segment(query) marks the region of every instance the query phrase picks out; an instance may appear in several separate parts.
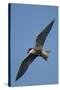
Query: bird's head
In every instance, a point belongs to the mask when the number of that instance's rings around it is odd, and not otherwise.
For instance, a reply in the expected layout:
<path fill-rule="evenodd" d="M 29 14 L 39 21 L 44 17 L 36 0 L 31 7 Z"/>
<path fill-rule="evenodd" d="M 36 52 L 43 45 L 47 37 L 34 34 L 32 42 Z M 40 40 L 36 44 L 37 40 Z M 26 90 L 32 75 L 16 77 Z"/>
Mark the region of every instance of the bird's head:
<path fill-rule="evenodd" d="M 27 52 L 28 53 L 34 48 L 29 48 Z"/>

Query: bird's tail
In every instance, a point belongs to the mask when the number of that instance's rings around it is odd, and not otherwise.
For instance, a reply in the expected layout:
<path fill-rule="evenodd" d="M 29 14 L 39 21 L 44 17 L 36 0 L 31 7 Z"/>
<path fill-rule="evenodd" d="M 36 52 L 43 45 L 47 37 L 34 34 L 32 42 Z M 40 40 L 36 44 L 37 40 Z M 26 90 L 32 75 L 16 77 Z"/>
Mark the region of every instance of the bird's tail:
<path fill-rule="evenodd" d="M 42 58 L 46 60 L 47 61 L 49 54 L 51 51 L 49 50 L 45 50 L 43 53 Z"/>

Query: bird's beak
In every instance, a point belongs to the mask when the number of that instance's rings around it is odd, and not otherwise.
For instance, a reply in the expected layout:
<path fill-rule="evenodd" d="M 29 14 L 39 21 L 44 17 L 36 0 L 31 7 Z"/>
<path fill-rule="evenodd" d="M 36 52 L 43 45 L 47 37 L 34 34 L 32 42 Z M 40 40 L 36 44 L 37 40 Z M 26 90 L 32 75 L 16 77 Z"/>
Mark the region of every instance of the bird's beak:
<path fill-rule="evenodd" d="M 29 53 L 27 50 L 27 55 Z"/>

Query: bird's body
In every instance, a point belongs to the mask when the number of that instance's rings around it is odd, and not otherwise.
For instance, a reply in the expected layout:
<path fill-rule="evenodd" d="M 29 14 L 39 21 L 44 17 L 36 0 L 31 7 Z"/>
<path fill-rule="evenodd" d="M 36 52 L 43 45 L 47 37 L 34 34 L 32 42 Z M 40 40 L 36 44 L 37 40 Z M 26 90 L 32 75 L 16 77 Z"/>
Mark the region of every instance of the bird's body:
<path fill-rule="evenodd" d="M 42 50 L 38 50 L 34 48 L 32 48 L 29 52 L 29 53 L 40 56 L 44 58 L 46 61 L 48 57 L 48 55 L 50 52 L 50 50 L 46 51 Z"/>
<path fill-rule="evenodd" d="M 29 66 L 36 58 L 37 57 L 39 56 L 40 58 L 40 56 L 45 60 L 47 61 L 48 57 L 48 55 L 50 52 L 50 50 L 43 50 L 44 43 L 51 29 L 54 22 L 54 20 L 52 20 L 50 24 L 49 22 L 49 25 L 37 36 L 36 43 L 34 48 L 30 48 L 27 53 L 29 53 L 29 54 L 22 62 L 19 68 L 16 79 L 17 80 L 22 77 L 28 68 Z"/>

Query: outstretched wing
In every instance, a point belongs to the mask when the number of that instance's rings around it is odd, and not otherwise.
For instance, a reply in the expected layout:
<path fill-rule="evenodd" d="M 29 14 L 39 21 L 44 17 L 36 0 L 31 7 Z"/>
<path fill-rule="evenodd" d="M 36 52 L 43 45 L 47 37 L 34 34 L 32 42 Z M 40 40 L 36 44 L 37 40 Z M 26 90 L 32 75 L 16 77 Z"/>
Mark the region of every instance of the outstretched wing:
<path fill-rule="evenodd" d="M 42 49 L 47 36 L 49 33 L 52 27 L 55 20 L 51 21 L 47 27 L 37 36 L 35 48 L 38 50 L 41 50 Z"/>
<path fill-rule="evenodd" d="M 29 66 L 34 60 L 37 56 L 38 55 L 30 54 L 22 61 L 22 62 L 20 66 L 17 74 L 16 79 L 17 80 L 22 77 L 28 68 Z"/>

